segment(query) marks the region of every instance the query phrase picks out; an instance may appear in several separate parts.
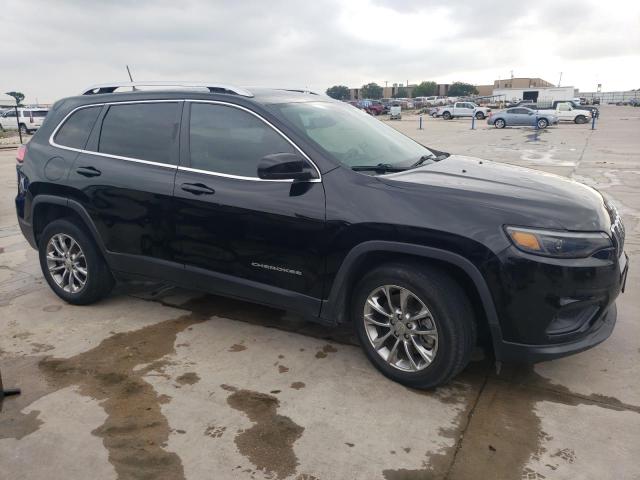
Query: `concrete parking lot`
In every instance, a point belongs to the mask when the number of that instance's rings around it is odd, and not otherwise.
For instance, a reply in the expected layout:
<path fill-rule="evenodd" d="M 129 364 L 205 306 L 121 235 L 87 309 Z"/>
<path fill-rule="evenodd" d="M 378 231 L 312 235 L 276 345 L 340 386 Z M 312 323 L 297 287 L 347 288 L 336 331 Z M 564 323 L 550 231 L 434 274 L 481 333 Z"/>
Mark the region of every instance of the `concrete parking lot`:
<path fill-rule="evenodd" d="M 5 399 L 0 416 L 0 477 L 33 479 L 339 479 L 640 479 L 640 296 L 640 108 L 604 106 L 595 131 L 588 125 L 563 124 L 537 133 L 527 128 L 497 130 L 480 121 L 472 131 L 470 120 L 425 119 L 423 130 L 418 130 L 418 117 L 407 115 L 390 125 L 436 149 L 539 169 L 593 185 L 615 198 L 627 228 L 626 248 L 631 263 L 626 292 L 618 301 L 618 322 L 611 339 L 591 350 L 568 358 L 532 366 L 502 365 L 501 371 L 479 351 L 470 365 L 451 385 L 429 392 L 410 390 L 379 375 L 357 347 L 349 329 L 329 330 L 278 310 L 159 285 L 134 285 L 118 288 L 109 299 L 90 307 L 64 305 L 49 289 L 41 276 L 36 254 L 23 239 L 16 222 L 13 201 L 16 189 L 14 151 L 0 150 L 0 366 L 5 386 L 21 386 L 22 396 Z"/>

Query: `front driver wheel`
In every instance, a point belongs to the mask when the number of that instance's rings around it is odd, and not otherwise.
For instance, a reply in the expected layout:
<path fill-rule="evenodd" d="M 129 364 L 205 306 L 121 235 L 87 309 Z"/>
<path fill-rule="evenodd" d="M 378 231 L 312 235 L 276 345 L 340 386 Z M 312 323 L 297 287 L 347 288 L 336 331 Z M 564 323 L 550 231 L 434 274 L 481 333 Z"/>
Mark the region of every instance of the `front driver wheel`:
<path fill-rule="evenodd" d="M 354 322 L 361 345 L 370 361 L 386 376 L 406 386 L 417 388 L 432 388 L 447 382 L 460 372 L 468 363 L 476 338 L 476 324 L 468 298 L 458 283 L 442 270 L 427 266 L 418 268 L 405 264 L 389 264 L 369 272 L 357 285 L 353 299 L 351 317 Z"/>
<path fill-rule="evenodd" d="M 39 239 L 39 258 L 42 272 L 52 290 L 61 298 L 69 303 L 80 305 L 93 303 L 109 294 L 115 282 L 110 271 L 92 238 L 81 228 L 70 219 L 60 219 L 52 222 L 46 226 Z"/>
<path fill-rule="evenodd" d="M 481 120 L 483 120 L 485 118 L 485 114 L 484 116 L 483 112 L 477 112 L 475 115 L 476 119 Z"/>

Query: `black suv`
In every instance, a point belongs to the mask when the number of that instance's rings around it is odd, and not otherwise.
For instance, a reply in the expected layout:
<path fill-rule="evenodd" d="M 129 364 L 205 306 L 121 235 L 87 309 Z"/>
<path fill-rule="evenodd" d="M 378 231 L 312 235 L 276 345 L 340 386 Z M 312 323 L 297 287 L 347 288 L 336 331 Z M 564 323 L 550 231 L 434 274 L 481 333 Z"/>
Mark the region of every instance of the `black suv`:
<path fill-rule="evenodd" d="M 141 276 L 191 288 L 288 309 L 329 325 L 352 321 L 368 359 L 387 376 L 406 385 L 424 388 L 445 383 L 465 367 L 478 340 L 490 338 L 497 360 L 540 361 L 582 351 L 608 338 L 616 321 L 615 299 L 624 286 L 627 267 L 622 223 L 614 205 L 594 189 L 562 177 L 493 162 L 443 153 L 427 148 L 353 107 L 310 92 L 267 89 L 246 90 L 228 86 L 182 84 L 122 93 L 119 85 L 100 86 L 56 103 L 38 132 L 18 155 L 16 207 L 20 226 L 29 243 L 39 250 L 42 272 L 56 295 L 73 304 L 90 304 L 109 294 L 116 280 Z"/>

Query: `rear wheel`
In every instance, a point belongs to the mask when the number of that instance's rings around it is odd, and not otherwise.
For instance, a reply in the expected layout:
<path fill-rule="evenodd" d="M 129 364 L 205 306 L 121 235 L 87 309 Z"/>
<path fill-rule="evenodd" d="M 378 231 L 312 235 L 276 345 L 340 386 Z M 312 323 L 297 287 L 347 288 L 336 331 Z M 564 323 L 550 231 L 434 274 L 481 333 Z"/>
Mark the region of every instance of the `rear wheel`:
<path fill-rule="evenodd" d="M 585 116 L 583 115 L 580 115 L 576 116 L 575 120 L 574 120 L 576 124 L 583 124 L 587 122 L 587 120 Z"/>
<path fill-rule="evenodd" d="M 69 303 L 81 305 L 93 303 L 109 294 L 115 283 L 110 271 L 92 238 L 81 228 L 70 219 L 60 219 L 52 222 L 46 226 L 39 241 L 39 256 L 41 269 L 45 278 L 52 289 L 58 296 Z"/>
<path fill-rule="evenodd" d="M 543 129 L 547 127 L 548 126 L 548 122 L 546 119 L 542 118 L 537 120 L 537 125 L 539 129 Z"/>
<path fill-rule="evenodd" d="M 362 347 L 370 361 L 386 376 L 402 384 L 416 388 L 431 388 L 446 383 L 463 369 L 469 361 L 476 337 L 476 326 L 469 300 L 460 286 L 448 275 L 439 269 L 425 266 L 420 268 L 404 264 L 388 264 L 369 272 L 357 285 L 352 301 L 352 317 Z"/>
<path fill-rule="evenodd" d="M 446 111 L 442 114 L 443 119 L 448 120 L 452 119 L 452 116 L 450 112 Z"/>
<path fill-rule="evenodd" d="M 29 133 L 29 131 L 24 123 L 19 125 L 19 130 L 21 134 L 25 135 Z"/>
<path fill-rule="evenodd" d="M 505 128 L 506 124 L 505 120 L 501 119 L 497 119 L 494 124 L 496 128 L 500 129 Z"/>

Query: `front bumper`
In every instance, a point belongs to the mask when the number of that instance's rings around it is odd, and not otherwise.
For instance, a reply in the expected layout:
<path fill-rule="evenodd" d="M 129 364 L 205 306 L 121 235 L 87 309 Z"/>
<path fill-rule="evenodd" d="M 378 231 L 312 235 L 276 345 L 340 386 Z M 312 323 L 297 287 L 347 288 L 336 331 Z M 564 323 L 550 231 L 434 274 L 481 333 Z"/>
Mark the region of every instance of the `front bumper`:
<path fill-rule="evenodd" d="M 616 304 L 614 303 L 594 321 L 591 327 L 586 333 L 577 340 L 570 341 L 565 343 L 544 345 L 531 345 L 505 341 L 500 342 L 495 348 L 495 354 L 497 359 L 501 361 L 508 361 L 530 363 L 534 363 L 564 357 L 584 351 L 593 347 L 605 341 L 612 334 L 617 318 L 617 311 Z"/>
<path fill-rule="evenodd" d="M 616 258 L 554 259 L 532 256 L 510 247 L 502 253 L 501 260 L 493 271 L 489 281 L 498 316 L 498 324 L 490 325 L 496 358 L 503 361 L 537 362 L 565 356 L 585 350 L 600 343 L 610 336 L 616 321 L 615 300 L 624 289 L 628 268 L 628 256 L 623 252 Z"/>

